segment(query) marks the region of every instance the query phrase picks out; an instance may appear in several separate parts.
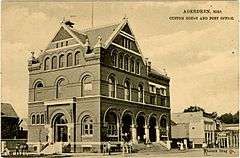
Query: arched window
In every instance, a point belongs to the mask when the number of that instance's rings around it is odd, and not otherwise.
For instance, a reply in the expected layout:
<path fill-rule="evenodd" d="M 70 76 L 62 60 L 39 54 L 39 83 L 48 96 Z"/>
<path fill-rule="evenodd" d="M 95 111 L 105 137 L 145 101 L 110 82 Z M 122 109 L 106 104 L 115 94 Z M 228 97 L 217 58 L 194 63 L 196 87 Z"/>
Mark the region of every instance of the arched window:
<path fill-rule="evenodd" d="M 74 65 L 73 64 L 73 60 L 72 53 L 69 53 L 67 56 L 67 67 Z"/>
<path fill-rule="evenodd" d="M 44 124 L 44 114 L 41 114 L 41 124 Z"/>
<path fill-rule="evenodd" d="M 138 60 L 136 63 L 136 69 L 135 67 L 136 74 L 140 74 L 140 62 Z"/>
<path fill-rule="evenodd" d="M 65 67 L 64 66 L 64 55 L 62 53 L 59 58 L 59 68 Z"/>
<path fill-rule="evenodd" d="M 40 124 L 40 115 L 38 114 L 36 118 L 36 124 Z"/>
<path fill-rule="evenodd" d="M 80 52 L 78 50 L 75 54 L 75 65 L 79 65 L 80 63 Z"/>
<path fill-rule="evenodd" d="M 35 115 L 32 115 L 32 124 L 35 124 L 36 122 L 36 120 Z"/>
<path fill-rule="evenodd" d="M 65 83 L 65 79 L 62 78 L 58 80 L 57 85 L 56 94 L 56 98 L 62 98 L 63 96 L 63 88 L 65 84 L 64 81 Z"/>
<path fill-rule="evenodd" d="M 40 101 L 42 98 L 42 93 L 41 95 L 42 91 L 41 89 L 43 88 L 43 83 L 40 81 L 39 81 L 35 84 L 34 89 L 34 101 Z"/>
<path fill-rule="evenodd" d="M 135 64 L 134 62 L 135 62 L 133 58 L 131 58 L 130 63 L 130 71 L 133 72 L 134 72 L 135 66 L 134 68 Z"/>
<path fill-rule="evenodd" d="M 93 121 L 90 116 L 88 116 L 84 118 L 82 122 L 82 126 L 83 132 L 82 130 L 83 135 L 92 135 L 93 133 Z"/>
<path fill-rule="evenodd" d="M 128 71 L 129 69 L 129 57 L 126 55 L 124 58 L 124 69 Z"/>
<path fill-rule="evenodd" d="M 116 93 L 116 82 L 114 77 L 113 76 L 109 77 L 109 81 L 108 79 L 109 85 L 109 96 L 111 97 L 115 97 Z"/>
<path fill-rule="evenodd" d="M 86 75 L 82 80 L 82 96 L 86 96 L 91 94 L 89 93 L 92 89 L 92 80 L 90 75 Z"/>
<path fill-rule="evenodd" d="M 49 70 L 50 68 L 50 59 L 51 58 L 47 57 L 44 62 L 44 70 Z"/>
<path fill-rule="evenodd" d="M 118 57 L 118 67 L 122 69 L 123 69 L 123 55 L 121 53 Z"/>
<path fill-rule="evenodd" d="M 111 57 L 112 62 L 112 66 L 117 67 L 117 55 L 116 51 L 113 51 Z"/>
<path fill-rule="evenodd" d="M 125 100 L 130 100 L 130 96 L 131 94 L 130 95 L 131 91 L 130 85 L 129 81 L 125 81 L 124 86 L 124 92 Z"/>
<path fill-rule="evenodd" d="M 143 100 L 144 96 L 144 90 L 142 85 L 140 84 L 138 87 L 138 100 L 139 102 L 143 102 L 144 98 Z"/>
<path fill-rule="evenodd" d="M 57 67 L 57 57 L 55 56 L 53 57 L 52 58 L 52 69 L 56 69 Z"/>

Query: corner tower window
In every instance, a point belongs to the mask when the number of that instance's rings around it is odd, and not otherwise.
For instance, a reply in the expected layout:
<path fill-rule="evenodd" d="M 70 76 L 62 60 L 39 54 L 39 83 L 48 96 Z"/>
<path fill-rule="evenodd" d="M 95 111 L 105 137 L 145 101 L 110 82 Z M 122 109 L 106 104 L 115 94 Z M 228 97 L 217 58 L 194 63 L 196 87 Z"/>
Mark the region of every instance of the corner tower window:
<path fill-rule="evenodd" d="M 40 81 L 39 81 L 35 84 L 34 89 L 34 101 L 38 101 L 42 100 L 42 93 L 43 83 Z"/>

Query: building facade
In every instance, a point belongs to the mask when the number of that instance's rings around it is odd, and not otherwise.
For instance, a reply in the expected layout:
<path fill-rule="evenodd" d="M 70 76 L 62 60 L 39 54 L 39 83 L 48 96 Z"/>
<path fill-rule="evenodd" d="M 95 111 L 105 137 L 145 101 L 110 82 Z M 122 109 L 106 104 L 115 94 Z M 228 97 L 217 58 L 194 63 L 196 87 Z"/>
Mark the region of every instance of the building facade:
<path fill-rule="evenodd" d="M 219 148 L 239 148 L 239 124 L 226 124 L 222 123 L 221 128 L 217 133 L 217 143 Z"/>
<path fill-rule="evenodd" d="M 195 148 L 201 148 L 204 141 L 205 142 L 207 143 L 209 147 L 214 146 L 215 146 L 216 142 L 216 136 L 217 125 L 216 120 L 208 116 L 202 111 L 197 111 L 199 112 L 193 112 L 177 113 L 173 113 L 171 118 L 176 124 L 172 126 L 172 138 L 177 140 L 181 139 L 185 139 L 187 140 L 190 147 Z M 178 130 L 182 129 L 181 130 L 181 131 Z"/>
<path fill-rule="evenodd" d="M 143 58 L 143 55 L 139 48 L 137 41 L 129 25 L 128 19 L 124 18 L 120 23 L 106 26 L 93 28 L 79 31 L 74 28 L 72 22 L 68 21 L 63 21 L 58 31 L 49 43 L 46 49 L 37 57 L 32 56 L 28 63 L 29 77 L 29 92 L 28 115 L 30 124 L 28 126 L 29 132 L 28 139 L 30 145 L 39 142 L 50 142 L 52 143 L 63 142 L 71 143 L 72 151 L 79 152 L 86 150 L 95 151 L 100 151 L 104 142 L 110 141 L 117 144 L 124 140 L 135 143 L 148 142 L 157 142 L 169 140 L 170 135 L 170 107 L 169 86 L 170 78 L 165 74 L 159 72 L 152 68 L 151 62 Z"/>

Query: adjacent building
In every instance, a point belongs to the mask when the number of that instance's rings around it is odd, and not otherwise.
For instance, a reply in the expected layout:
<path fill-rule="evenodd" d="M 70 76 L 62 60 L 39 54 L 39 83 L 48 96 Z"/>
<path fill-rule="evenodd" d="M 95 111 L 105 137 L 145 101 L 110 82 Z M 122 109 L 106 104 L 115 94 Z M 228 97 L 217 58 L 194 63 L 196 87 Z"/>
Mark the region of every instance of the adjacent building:
<path fill-rule="evenodd" d="M 221 126 L 221 131 L 220 129 L 217 133 L 217 141 L 218 147 L 223 148 L 239 148 L 239 124 L 227 124 L 223 123 Z"/>
<path fill-rule="evenodd" d="M 216 133 L 215 132 L 218 127 L 218 125 L 215 119 L 211 117 L 204 112 L 202 111 L 197 111 L 199 112 L 194 112 L 174 113 L 172 115 L 172 121 L 176 123 L 172 125 L 172 139 L 176 141 L 182 141 L 185 139 L 187 142 L 188 146 L 194 148 L 198 148 L 202 147 L 203 142 L 207 143 L 209 147 L 214 146 L 215 146 L 216 137 Z"/>
<path fill-rule="evenodd" d="M 132 141 L 133 143 L 154 142 L 167 141 L 170 137 L 170 97 L 169 86 L 170 78 L 165 74 L 153 68 L 150 61 L 144 58 L 134 34 L 128 21 L 125 17 L 120 23 L 82 30 L 77 30 L 72 22 L 68 21 L 63 21 L 60 26 L 58 31 L 49 43 L 46 49 L 37 57 L 33 56 L 28 60 L 29 80 L 29 100 L 28 105 L 29 133 L 28 138 L 29 144 L 37 144 L 37 142 L 49 142 L 53 143 L 62 142 L 66 142 L 71 145 L 72 151 L 76 152 L 87 151 L 100 151 L 103 143 L 109 141 L 118 144 L 122 141 Z"/>

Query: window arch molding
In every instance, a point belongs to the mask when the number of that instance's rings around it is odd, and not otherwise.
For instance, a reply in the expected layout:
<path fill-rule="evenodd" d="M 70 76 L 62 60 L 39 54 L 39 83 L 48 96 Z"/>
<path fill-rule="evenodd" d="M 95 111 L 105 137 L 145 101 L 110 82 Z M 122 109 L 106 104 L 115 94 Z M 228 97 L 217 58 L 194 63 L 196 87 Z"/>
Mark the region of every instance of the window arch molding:
<path fill-rule="evenodd" d="M 55 81 L 54 84 L 54 86 L 57 86 L 57 84 L 60 79 L 64 79 L 67 85 L 69 82 L 69 80 L 64 76 L 58 76 Z"/>
<path fill-rule="evenodd" d="M 91 136 L 89 135 L 93 135 L 94 130 L 93 126 L 94 128 L 93 124 L 94 125 L 93 119 L 90 115 L 86 115 L 82 118 L 81 122 L 82 128 L 81 126 L 82 132 L 81 130 L 81 135 L 85 136 L 87 135 Z"/>
<path fill-rule="evenodd" d="M 32 85 L 32 88 L 35 89 L 37 85 L 37 84 L 42 83 L 43 87 L 45 87 L 45 85 L 42 79 L 38 79 L 34 81 Z"/>

